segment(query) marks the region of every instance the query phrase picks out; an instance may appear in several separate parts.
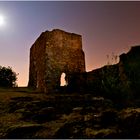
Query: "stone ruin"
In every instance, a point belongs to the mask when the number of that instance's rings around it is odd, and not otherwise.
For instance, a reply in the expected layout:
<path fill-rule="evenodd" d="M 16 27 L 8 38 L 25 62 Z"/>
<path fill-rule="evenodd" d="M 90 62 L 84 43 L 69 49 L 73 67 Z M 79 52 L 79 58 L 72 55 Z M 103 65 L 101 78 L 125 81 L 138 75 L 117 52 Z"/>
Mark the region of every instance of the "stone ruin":
<path fill-rule="evenodd" d="M 49 92 L 59 88 L 60 86 L 60 80 L 62 73 L 65 73 L 65 79 L 67 83 L 67 85 L 69 85 L 70 81 L 75 73 L 80 73 L 85 72 L 85 58 L 84 53 L 82 49 L 82 39 L 81 35 L 78 35 L 73 33 L 69 33 L 58 29 L 53 29 L 55 30 L 43 32 L 35 42 L 30 49 L 30 59 L 29 76 L 29 80 L 28 87 L 36 88 L 40 91 Z"/>

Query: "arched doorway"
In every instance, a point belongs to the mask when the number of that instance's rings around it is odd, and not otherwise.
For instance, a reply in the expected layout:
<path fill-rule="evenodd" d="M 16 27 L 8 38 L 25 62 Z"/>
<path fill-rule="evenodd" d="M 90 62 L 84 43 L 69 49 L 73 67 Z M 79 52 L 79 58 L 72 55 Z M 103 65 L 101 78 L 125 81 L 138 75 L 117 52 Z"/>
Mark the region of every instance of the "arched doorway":
<path fill-rule="evenodd" d="M 60 79 L 60 86 L 67 86 L 67 82 L 65 78 L 66 76 L 66 74 L 64 73 L 62 73 Z"/>

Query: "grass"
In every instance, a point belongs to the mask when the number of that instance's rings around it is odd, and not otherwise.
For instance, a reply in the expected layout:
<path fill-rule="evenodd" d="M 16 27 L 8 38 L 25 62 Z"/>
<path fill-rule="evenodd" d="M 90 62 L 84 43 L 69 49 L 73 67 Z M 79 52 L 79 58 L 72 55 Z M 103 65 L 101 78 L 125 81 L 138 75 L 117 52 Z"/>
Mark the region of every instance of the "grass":
<path fill-rule="evenodd" d="M 102 97 L 96 97 L 91 94 L 80 94 L 75 92 L 70 94 L 71 93 L 57 93 L 47 94 L 35 91 L 26 87 L 20 87 L 18 88 L 10 88 L 8 89 L 4 88 L 0 88 L 0 138 L 60 138 L 109 138 L 116 138 L 117 134 L 119 138 L 118 129 L 124 131 L 122 128 L 124 124 L 119 126 L 118 124 L 112 124 L 102 127 L 102 119 L 108 119 L 103 113 L 111 109 L 111 111 L 115 111 L 118 116 L 114 116 L 114 119 L 118 119 L 120 121 L 124 122 L 124 119 L 128 123 L 132 116 L 136 117 L 137 124 L 140 124 L 136 116 L 140 114 L 139 108 L 129 108 L 121 110 L 116 110 L 111 106 L 110 108 L 107 101 L 110 99 L 106 99 Z M 136 137 L 139 138 L 139 132 Z M 137 128 L 138 126 L 134 126 Z M 137 115 L 133 114 L 136 113 Z"/>
<path fill-rule="evenodd" d="M 17 88 L 0 88 L 0 102 L 4 102 L 5 103 L 9 102 L 11 99 L 19 97 L 31 97 L 31 98 L 43 100 L 45 96 L 46 99 L 46 95 L 44 93 L 40 93 L 26 87 L 19 87 Z"/>

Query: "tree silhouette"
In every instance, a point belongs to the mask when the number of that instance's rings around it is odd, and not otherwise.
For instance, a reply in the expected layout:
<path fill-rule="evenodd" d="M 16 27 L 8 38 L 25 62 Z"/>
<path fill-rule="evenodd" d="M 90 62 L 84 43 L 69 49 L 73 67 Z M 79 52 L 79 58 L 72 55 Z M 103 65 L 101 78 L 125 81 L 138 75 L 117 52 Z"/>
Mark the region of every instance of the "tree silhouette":
<path fill-rule="evenodd" d="M 8 66 L 7 68 L 5 67 L 0 66 L 0 87 L 12 87 L 16 86 L 17 74 L 14 72 L 13 72 L 12 68 Z"/>

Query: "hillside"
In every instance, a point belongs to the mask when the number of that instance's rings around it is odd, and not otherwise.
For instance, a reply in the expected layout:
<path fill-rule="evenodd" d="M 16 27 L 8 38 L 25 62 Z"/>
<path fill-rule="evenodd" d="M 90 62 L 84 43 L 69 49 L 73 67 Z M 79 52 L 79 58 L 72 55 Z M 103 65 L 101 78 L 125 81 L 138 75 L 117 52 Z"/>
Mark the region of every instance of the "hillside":
<path fill-rule="evenodd" d="M 119 109 L 115 108 L 113 103 L 110 99 L 105 99 L 102 97 L 96 97 L 91 94 L 75 93 L 54 93 L 45 95 L 36 91 L 31 90 L 27 88 L 14 88 L 12 89 L 0 89 L 0 134 L 0 138 L 62 138 L 140 138 L 139 123 L 140 125 L 140 108 L 132 107 L 131 108 Z"/>
<path fill-rule="evenodd" d="M 140 64 L 140 46 L 133 47 L 129 52 L 120 56 L 120 60 L 118 64 L 112 65 L 108 65 L 90 72 L 79 73 L 75 73 L 69 82 L 68 86 L 60 87 L 48 93 L 39 92 L 39 91 L 24 87 L 24 88 L 16 87 L 18 88 L 10 88 L 8 89 L 0 88 L 0 138 L 60 138 L 113 138 L 140 138 L 140 97 L 139 93 L 140 89 L 140 76 L 139 72 Z"/>

